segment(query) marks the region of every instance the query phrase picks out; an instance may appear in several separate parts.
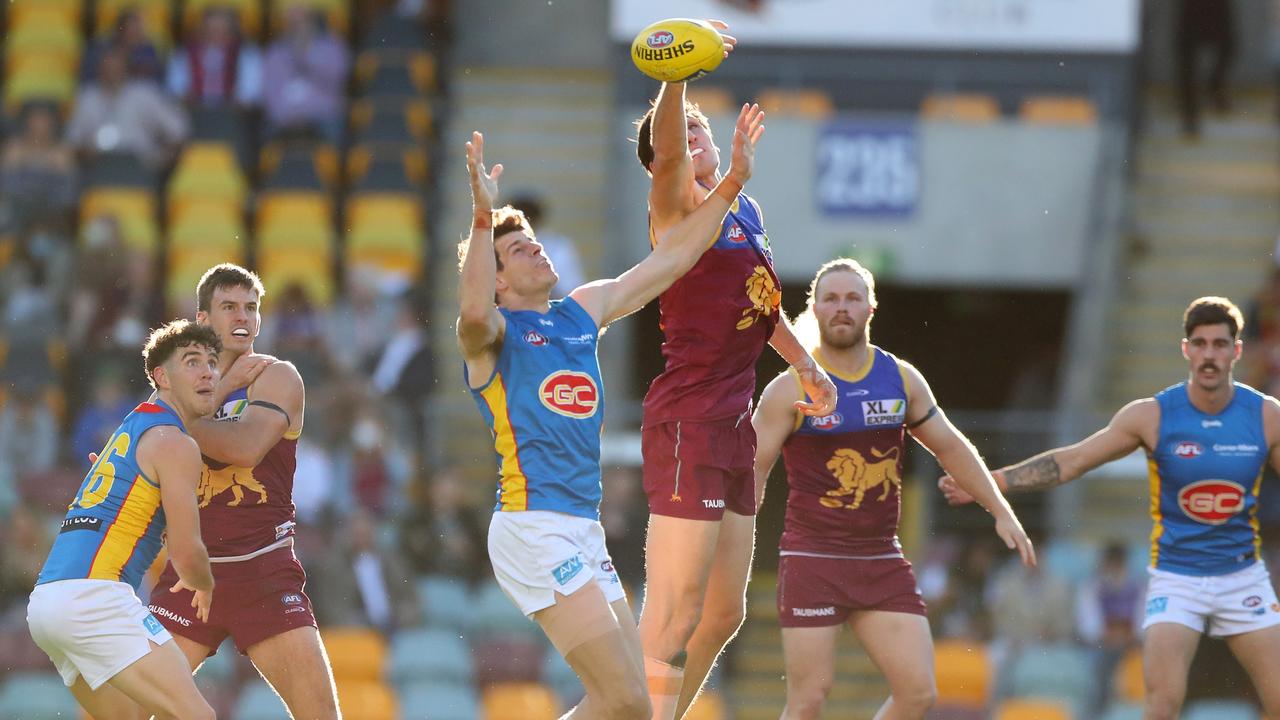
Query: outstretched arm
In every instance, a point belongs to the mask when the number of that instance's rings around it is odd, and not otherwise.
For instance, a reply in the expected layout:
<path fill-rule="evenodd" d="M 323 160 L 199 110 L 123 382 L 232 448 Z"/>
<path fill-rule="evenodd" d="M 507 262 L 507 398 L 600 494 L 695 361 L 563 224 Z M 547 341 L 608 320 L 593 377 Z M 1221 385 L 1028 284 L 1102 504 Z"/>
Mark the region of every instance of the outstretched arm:
<path fill-rule="evenodd" d="M 616 279 L 596 281 L 575 289 L 570 295 L 589 313 L 599 326 L 603 327 L 643 307 L 691 269 L 714 240 L 727 212 L 752 173 L 755 146 L 764 131 L 764 113 L 755 105 L 744 105 L 737 120 L 733 144 L 733 160 L 728 174 L 696 209 L 668 231 L 663 239 L 646 258 Z"/>
<path fill-rule="evenodd" d="M 809 400 L 802 399 L 796 402 L 796 408 L 808 416 L 825 416 L 834 412 L 837 401 L 837 391 L 833 383 L 819 367 L 816 362 L 795 336 L 790 322 L 783 312 L 769 343 L 789 365 L 794 369 Z"/>
<path fill-rule="evenodd" d="M 1159 406 L 1154 399 L 1149 398 L 1131 402 L 1119 411 L 1107 426 L 1079 443 L 1047 451 L 1019 463 L 995 471 L 992 475 L 1003 492 L 1019 492 L 1048 489 L 1075 479 L 1101 465 L 1125 456 L 1143 446 L 1151 447 L 1148 435 L 1159 423 Z M 974 497 L 957 485 L 951 476 L 943 476 L 938 485 L 951 504 L 962 504 L 974 501 Z"/>
<path fill-rule="evenodd" d="M 460 348 L 465 359 L 475 358 L 485 353 L 500 340 L 505 323 L 494 302 L 496 290 L 496 258 L 494 252 L 492 226 L 492 209 L 498 193 L 497 181 L 504 167 L 497 163 L 490 172 L 485 170 L 483 153 L 484 139 L 481 133 L 473 132 L 472 140 L 466 144 L 473 203 L 473 223 L 469 237 L 464 247 L 459 287 L 460 311 L 457 323 L 457 334 Z"/>
<path fill-rule="evenodd" d="M 974 447 L 937 407 L 936 400 L 924 376 L 912 365 L 899 360 L 907 381 L 909 400 L 905 419 L 913 437 L 935 456 L 946 472 L 950 473 L 956 484 L 971 496 L 994 518 L 996 532 L 1008 548 L 1017 549 L 1025 565 L 1036 564 L 1035 550 L 1014 512 L 1000 491 L 983 461 Z"/>
<path fill-rule="evenodd" d="M 757 446 L 754 464 L 756 503 L 757 510 L 762 506 L 767 480 L 787 439 L 796 428 L 800 417 L 796 407 L 797 397 L 802 397 L 802 390 L 794 376 L 787 371 L 777 376 L 764 390 L 752 418 L 752 423 L 757 437 L 756 442 Z"/>

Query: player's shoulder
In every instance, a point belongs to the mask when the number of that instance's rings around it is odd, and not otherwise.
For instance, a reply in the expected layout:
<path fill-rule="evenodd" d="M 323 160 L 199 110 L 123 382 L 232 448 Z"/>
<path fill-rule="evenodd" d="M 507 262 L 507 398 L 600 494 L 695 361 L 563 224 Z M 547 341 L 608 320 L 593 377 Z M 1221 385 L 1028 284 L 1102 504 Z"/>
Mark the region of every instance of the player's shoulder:
<path fill-rule="evenodd" d="M 780 402 L 784 401 L 774 398 L 782 398 L 789 403 L 797 397 L 804 399 L 804 390 L 797 372 L 789 367 L 779 373 L 766 385 L 761 397 L 762 404 L 769 401 Z"/>
<path fill-rule="evenodd" d="M 179 426 L 172 424 L 158 424 L 144 429 L 136 445 L 138 452 L 157 453 L 166 455 L 173 453 L 195 452 L 198 456 L 199 450 L 196 441 Z"/>
<path fill-rule="evenodd" d="M 1140 430 L 1159 422 L 1161 410 L 1160 402 L 1155 396 L 1132 400 L 1117 411 L 1111 424 L 1136 430 Z"/>
<path fill-rule="evenodd" d="M 279 360 L 266 367 L 252 385 L 253 389 L 260 389 L 266 386 L 275 387 L 292 387 L 303 388 L 303 381 L 300 373 L 292 362 L 285 360 Z"/>

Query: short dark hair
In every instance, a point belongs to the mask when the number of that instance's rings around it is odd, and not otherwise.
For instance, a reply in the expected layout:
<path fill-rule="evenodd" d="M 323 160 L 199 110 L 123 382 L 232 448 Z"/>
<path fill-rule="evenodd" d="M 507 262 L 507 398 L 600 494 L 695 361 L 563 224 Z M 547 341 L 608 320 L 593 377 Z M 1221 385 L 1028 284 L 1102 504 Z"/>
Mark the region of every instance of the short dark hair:
<path fill-rule="evenodd" d="M 522 231 L 535 240 L 536 236 L 525 214 L 520 210 L 509 204 L 508 205 L 492 210 L 492 236 L 494 240 L 508 233 L 516 231 Z M 460 242 L 457 250 L 460 273 L 469 248 L 469 236 Z M 496 269 L 500 271 L 504 268 L 495 243 L 494 252 L 496 264 Z"/>
<path fill-rule="evenodd" d="M 260 301 L 265 294 L 265 290 L 261 280 L 257 274 L 233 263 L 222 263 L 211 268 L 203 275 L 197 285 L 196 291 L 197 297 L 197 311 L 209 312 L 215 290 L 243 287 L 256 292 Z"/>
<path fill-rule="evenodd" d="M 1244 318 L 1238 307 L 1227 298 L 1218 296 L 1206 296 L 1194 300 L 1185 311 L 1183 320 L 1184 328 L 1184 337 L 1189 338 L 1197 327 L 1206 325 L 1227 324 L 1232 338 L 1237 339 L 1244 326 Z"/>
<path fill-rule="evenodd" d="M 652 143 L 652 122 L 656 107 L 656 103 L 651 103 L 650 107 L 642 117 L 635 121 L 637 129 L 637 157 L 642 166 L 648 171 L 653 162 L 655 154 Z M 685 105 L 686 118 L 693 117 L 706 129 L 710 132 L 709 120 L 696 103 L 686 100 Z"/>
<path fill-rule="evenodd" d="M 172 321 L 152 331 L 142 351 L 144 366 L 149 383 L 155 388 L 154 370 L 168 360 L 178 349 L 194 345 L 205 347 L 216 355 L 222 351 L 222 343 L 216 331 L 210 325 L 200 325 L 185 319 Z"/>

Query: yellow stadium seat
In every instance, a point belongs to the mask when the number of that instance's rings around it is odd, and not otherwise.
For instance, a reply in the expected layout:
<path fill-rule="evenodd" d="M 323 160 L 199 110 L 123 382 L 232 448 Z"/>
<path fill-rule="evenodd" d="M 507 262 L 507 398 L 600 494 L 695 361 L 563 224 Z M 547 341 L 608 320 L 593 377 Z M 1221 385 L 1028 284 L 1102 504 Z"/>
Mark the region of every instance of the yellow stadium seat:
<path fill-rule="evenodd" d="M 344 717 L 362 720 L 398 720 L 399 710 L 396 695 L 392 688 L 381 682 L 349 682 L 336 681 L 336 688 L 341 712 Z M 414 710 L 426 710 L 415 707 Z"/>
<path fill-rule="evenodd" d="M 95 33 L 99 36 L 108 36 L 114 31 L 121 11 L 134 8 L 141 16 L 146 35 L 162 49 L 170 47 L 173 42 L 169 30 L 171 21 L 169 0 L 96 0 Z"/>
<path fill-rule="evenodd" d="M 391 49 L 373 48 L 362 51 L 357 57 L 354 69 L 354 75 L 357 87 L 362 88 L 372 79 L 378 67 L 384 63 L 393 64 L 404 64 L 408 66 L 415 86 L 420 90 L 425 92 L 435 89 L 437 81 L 437 67 L 435 58 L 428 50 L 412 49 Z"/>
<path fill-rule="evenodd" d="M 339 156 L 335 148 L 329 145 L 320 145 L 310 150 L 311 158 L 317 177 L 327 187 L 332 189 L 338 180 L 339 170 Z M 274 174 L 286 152 L 290 150 L 280 143 L 268 143 L 261 151 L 259 157 L 259 171 L 263 178 L 269 178 Z"/>
<path fill-rule="evenodd" d="M 187 250 L 210 249 L 220 251 L 242 251 L 247 242 L 248 234 L 242 220 L 239 206 L 211 200 L 196 200 L 184 204 L 171 213 L 168 233 L 170 254 Z"/>
<path fill-rule="evenodd" d="M 8 26 L 10 33 L 29 25 L 59 25 L 64 26 L 74 31 L 78 30 L 82 7 L 78 4 L 50 2 L 28 2 L 12 4 L 9 9 Z"/>
<path fill-rule="evenodd" d="M 725 87 L 698 83 L 686 86 L 686 99 L 696 104 L 703 113 L 708 115 L 735 112 L 739 107 L 732 91 Z"/>
<path fill-rule="evenodd" d="M 236 159 L 234 149 L 225 143 L 204 143 L 197 142 L 189 145 L 184 149 L 168 186 L 169 205 L 171 213 L 178 204 L 196 199 L 214 199 L 237 205 L 243 203 L 247 193 L 247 184 Z"/>
<path fill-rule="evenodd" d="M 558 700 L 553 691 L 539 683 L 500 683 L 491 686 L 485 690 L 482 698 L 483 720 L 554 720 L 558 715 Z"/>
<path fill-rule="evenodd" d="M 5 76 L 7 81 L 24 75 L 61 76 L 74 80 L 77 71 L 78 57 L 74 55 L 59 51 L 36 51 L 11 57 L 5 68 Z"/>
<path fill-rule="evenodd" d="M 262 16 L 259 0 L 186 0 L 183 11 L 182 21 L 184 34 L 189 34 L 197 28 L 206 9 L 210 7 L 226 7 L 237 14 L 242 34 L 248 39 L 255 40 L 260 37 L 262 26 Z"/>
<path fill-rule="evenodd" d="M 381 155 L 385 153 L 398 153 L 407 179 L 416 186 L 424 185 L 427 178 L 428 162 L 426 147 L 379 148 L 369 145 L 358 145 L 349 151 L 346 158 L 346 182 L 351 185 L 355 185 L 364 177 L 372 163 L 375 152 Z"/>
<path fill-rule="evenodd" d="M 363 266 L 413 279 L 422 273 L 422 262 L 425 240 L 421 234 L 413 231 L 393 228 L 374 228 L 351 233 L 347 236 L 346 261 L 348 267 Z"/>
<path fill-rule="evenodd" d="M 939 703 L 970 708 L 981 708 L 987 705 L 992 687 L 992 667 L 985 646 L 958 640 L 940 640 L 935 646 L 935 673 Z"/>
<path fill-rule="evenodd" d="M 258 271 L 266 287 L 278 296 L 290 285 L 297 284 L 303 287 L 310 301 L 321 307 L 326 307 L 331 303 L 335 293 L 335 288 L 332 267 L 327 258 L 320 258 L 315 253 L 295 252 L 281 252 L 272 254 L 259 254 Z M 335 676 L 339 673 L 335 665 Z"/>
<path fill-rule="evenodd" d="M 417 141 L 426 141 L 433 129 L 434 119 L 430 103 L 422 99 L 414 99 L 401 103 L 397 111 L 404 113 L 406 124 Z M 357 134 L 363 130 L 373 118 L 378 104 L 373 98 L 364 97 L 357 100 L 352 104 L 349 119 L 352 132 Z"/>
<path fill-rule="evenodd" d="M 1116 668 L 1113 678 L 1113 686 L 1115 695 L 1125 702 L 1136 704 L 1142 704 L 1145 692 L 1145 687 L 1142 652 L 1140 648 L 1134 648 L 1127 652 Z"/>
<path fill-rule="evenodd" d="M 999 105 L 994 97 L 984 94 L 956 94 L 940 93 L 927 96 L 922 103 L 921 113 L 926 119 L 982 123 L 996 121 L 1000 116 Z"/>
<path fill-rule="evenodd" d="M 696 700 L 684 716 L 684 720 L 725 720 L 728 716 L 723 698 L 714 690 L 706 690 Z"/>
<path fill-rule="evenodd" d="M 761 91 L 756 101 L 767 114 L 797 116 L 818 119 L 829 117 L 835 113 L 834 104 L 830 96 L 823 90 L 808 88 L 769 88 Z"/>
<path fill-rule="evenodd" d="M 5 41 L 6 58 L 11 61 L 18 56 L 32 52 L 61 53 L 79 57 L 83 44 L 78 28 L 55 22 L 27 24 L 13 28 L 6 34 Z"/>
<path fill-rule="evenodd" d="M 69 105 L 75 96 L 76 81 L 74 73 L 52 69 L 39 68 L 29 72 L 21 72 L 11 77 L 5 85 L 4 92 L 4 102 L 6 110 L 12 114 L 28 101 L 55 101 L 63 111 Z"/>
<path fill-rule="evenodd" d="M 327 260 L 332 256 L 335 236 L 332 227 L 327 223 L 300 223 L 292 225 L 272 225 L 259 228 L 255 235 L 259 254 L 281 251 L 310 253 L 324 256 Z"/>
<path fill-rule="evenodd" d="M 994 716 L 994 720 L 1073 720 L 1072 713 L 1064 703 L 1055 700 L 1036 698 L 1012 698 L 1002 702 L 997 706 Z"/>
<path fill-rule="evenodd" d="M 1026 122 L 1053 124 L 1093 125 L 1097 122 L 1098 114 L 1096 106 L 1088 98 L 1076 96 L 1030 96 L 1021 103 L 1020 116 Z"/>
<path fill-rule="evenodd" d="M 101 215 L 115 215 L 119 221 L 124 240 L 128 246 L 154 253 L 158 245 L 158 233 L 154 195 L 145 189 L 100 187 L 87 190 L 81 198 L 81 226 L 88 220 Z"/>
<path fill-rule="evenodd" d="M 415 196 L 404 193 L 359 193 L 350 198 L 346 206 L 346 226 L 354 230 L 370 225 L 391 224 L 420 228 L 423 222 L 422 207 Z"/>
<path fill-rule="evenodd" d="M 319 223 L 330 224 L 332 217 L 332 206 L 328 197 L 322 193 L 303 191 L 272 191 L 263 194 L 259 202 L 256 223 L 258 229 L 269 226 L 302 223 L 310 224 Z"/>
<path fill-rule="evenodd" d="M 329 664 L 333 666 L 334 683 L 350 682 L 380 684 L 387 665 L 387 640 L 378 631 L 367 628 L 327 628 L 319 634 L 329 658 Z"/>
<path fill-rule="evenodd" d="M 304 5 L 324 14 L 329 28 L 336 34 L 343 36 L 348 35 L 350 16 L 350 8 L 348 0 L 270 0 L 271 24 L 271 31 L 273 35 L 278 35 L 282 28 L 285 11 L 290 7 L 296 5 Z"/>

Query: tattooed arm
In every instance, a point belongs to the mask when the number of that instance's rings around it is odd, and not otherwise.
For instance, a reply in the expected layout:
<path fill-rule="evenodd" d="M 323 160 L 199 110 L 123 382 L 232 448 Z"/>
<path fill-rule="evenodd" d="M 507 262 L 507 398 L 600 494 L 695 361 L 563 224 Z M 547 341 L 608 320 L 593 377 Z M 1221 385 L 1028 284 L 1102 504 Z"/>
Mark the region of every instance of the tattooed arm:
<path fill-rule="evenodd" d="M 993 472 L 993 476 L 1003 492 L 1020 492 L 1048 489 L 1075 479 L 1101 465 L 1127 455 L 1140 447 L 1152 448 L 1159 421 L 1159 405 L 1154 399 L 1148 398 L 1131 402 L 1119 411 L 1107 426 L 1079 443 L 1045 452 L 1019 463 Z M 939 487 L 952 505 L 972 502 L 973 498 L 961 489 L 949 475 L 939 480 Z"/>

